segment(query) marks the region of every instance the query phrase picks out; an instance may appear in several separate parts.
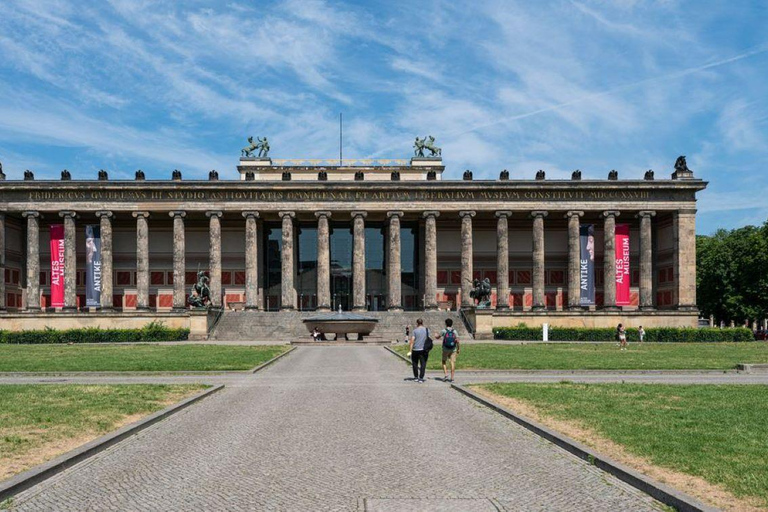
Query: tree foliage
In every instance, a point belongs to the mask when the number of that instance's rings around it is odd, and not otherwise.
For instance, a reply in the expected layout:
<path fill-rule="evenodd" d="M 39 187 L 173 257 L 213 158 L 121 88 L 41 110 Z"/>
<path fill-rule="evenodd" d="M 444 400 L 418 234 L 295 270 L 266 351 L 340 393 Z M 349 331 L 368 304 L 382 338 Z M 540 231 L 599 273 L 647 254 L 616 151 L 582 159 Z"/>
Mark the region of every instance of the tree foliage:
<path fill-rule="evenodd" d="M 740 324 L 745 320 L 766 318 L 768 314 L 768 220 L 762 227 L 748 226 L 732 230 L 720 230 L 711 236 L 697 236 L 697 303 L 704 316 L 714 315 L 716 320 L 728 322 L 733 320 Z"/>

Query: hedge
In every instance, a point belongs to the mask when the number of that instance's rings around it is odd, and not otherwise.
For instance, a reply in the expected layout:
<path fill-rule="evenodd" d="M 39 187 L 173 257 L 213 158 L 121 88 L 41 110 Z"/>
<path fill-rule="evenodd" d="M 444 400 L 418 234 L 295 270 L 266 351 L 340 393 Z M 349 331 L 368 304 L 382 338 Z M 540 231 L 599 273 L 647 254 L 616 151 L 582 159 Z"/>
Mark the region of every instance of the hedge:
<path fill-rule="evenodd" d="M 668 328 L 646 328 L 644 341 L 653 342 L 737 342 L 754 341 L 754 336 L 751 330 L 747 328 L 727 328 L 723 329 L 711 328 Z M 549 341 L 615 341 L 616 328 L 572 328 L 550 327 L 549 332 Z M 523 325 L 513 327 L 493 328 L 494 339 L 526 341 L 543 339 L 542 327 L 530 327 Z M 630 328 L 626 330 L 628 341 L 639 341 L 637 329 Z"/>
<path fill-rule="evenodd" d="M 0 331 L 0 344 L 46 344 L 89 343 L 140 342 L 179 341 L 188 339 L 190 330 L 185 328 L 169 328 L 160 323 L 153 322 L 140 329 L 110 329 L 90 328 L 59 330 L 48 328 L 44 330 L 10 331 Z"/>

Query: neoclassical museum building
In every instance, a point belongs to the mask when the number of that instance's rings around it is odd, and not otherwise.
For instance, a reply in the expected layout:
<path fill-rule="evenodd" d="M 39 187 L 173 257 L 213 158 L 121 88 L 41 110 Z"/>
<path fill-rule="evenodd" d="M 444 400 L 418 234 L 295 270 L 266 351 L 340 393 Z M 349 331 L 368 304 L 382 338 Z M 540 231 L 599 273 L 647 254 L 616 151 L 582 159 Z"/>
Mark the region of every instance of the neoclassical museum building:
<path fill-rule="evenodd" d="M 618 318 L 631 326 L 696 326 L 695 251 L 696 193 L 707 186 L 683 163 L 661 178 L 649 171 L 642 180 L 622 180 L 613 170 L 605 180 L 582 180 L 578 170 L 570 180 L 548 180 L 544 172 L 524 177 L 502 172 L 497 180 L 475 180 L 468 170 L 460 180 L 444 180 L 442 159 L 316 161 L 247 157 L 228 173 L 211 172 L 208 180 L 189 180 L 176 170 L 164 180 L 149 180 L 138 170 L 135 180 L 114 180 L 104 171 L 93 177 L 75 176 L 64 170 L 61 180 L 39 180 L 29 170 L 22 180 L 0 180 L 0 330 L 98 325 L 135 326 L 154 320 L 201 329 L 194 319 L 204 313 L 189 307 L 190 290 L 201 272 L 208 276 L 213 308 L 273 311 L 277 322 L 281 311 L 380 311 L 463 310 L 477 334 L 488 334 L 494 326 L 519 325 L 615 326 Z M 469 292 L 484 281 L 490 289 L 490 302 L 479 306 Z"/>

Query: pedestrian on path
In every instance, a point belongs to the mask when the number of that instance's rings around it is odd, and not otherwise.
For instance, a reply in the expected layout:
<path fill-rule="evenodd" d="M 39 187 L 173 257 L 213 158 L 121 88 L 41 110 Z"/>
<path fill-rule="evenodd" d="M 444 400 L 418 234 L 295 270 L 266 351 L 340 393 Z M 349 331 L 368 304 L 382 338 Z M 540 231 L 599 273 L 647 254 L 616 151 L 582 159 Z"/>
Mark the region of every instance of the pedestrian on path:
<path fill-rule="evenodd" d="M 410 339 L 409 350 L 408 354 L 411 358 L 414 381 L 421 383 L 425 382 L 424 378 L 429 352 L 427 344 L 428 337 L 428 330 L 423 326 L 423 321 L 420 317 Z"/>
<path fill-rule="evenodd" d="M 452 326 L 453 320 L 449 318 L 444 321 L 446 326 L 437 337 L 442 340 L 442 365 L 444 372 L 444 381 L 449 382 L 453 382 L 455 374 L 455 368 L 456 358 L 460 350 L 459 338 Z M 447 365 L 447 361 L 450 361 L 451 372 L 450 379 L 448 378 Z"/>
<path fill-rule="evenodd" d="M 638 330 L 639 342 L 641 342 L 641 344 L 644 340 L 645 332 L 642 326 L 639 326 Z"/>
<path fill-rule="evenodd" d="M 619 342 L 620 350 L 626 350 L 627 345 L 626 330 L 620 322 L 617 327 L 616 332 L 616 336 Z"/>

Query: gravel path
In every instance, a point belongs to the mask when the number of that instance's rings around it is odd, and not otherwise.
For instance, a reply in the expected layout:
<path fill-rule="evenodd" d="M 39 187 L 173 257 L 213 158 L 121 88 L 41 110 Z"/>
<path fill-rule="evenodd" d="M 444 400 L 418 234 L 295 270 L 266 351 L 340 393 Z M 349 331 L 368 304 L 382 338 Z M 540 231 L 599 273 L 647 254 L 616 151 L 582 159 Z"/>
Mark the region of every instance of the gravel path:
<path fill-rule="evenodd" d="M 659 503 L 454 391 L 435 379 L 421 385 L 404 379 L 410 375 L 407 366 L 379 347 L 302 347 L 274 365 L 254 375 L 226 376 L 227 389 L 15 497 L 15 510 L 391 510 L 570 510 L 656 510 Z"/>

